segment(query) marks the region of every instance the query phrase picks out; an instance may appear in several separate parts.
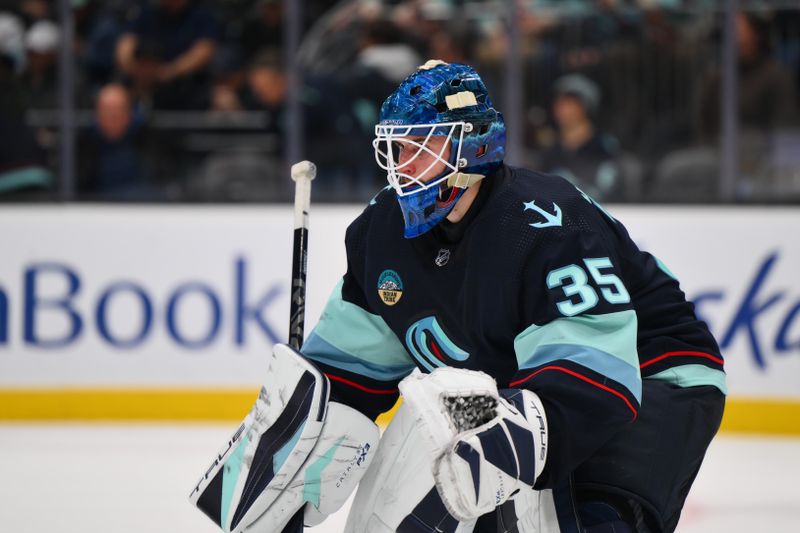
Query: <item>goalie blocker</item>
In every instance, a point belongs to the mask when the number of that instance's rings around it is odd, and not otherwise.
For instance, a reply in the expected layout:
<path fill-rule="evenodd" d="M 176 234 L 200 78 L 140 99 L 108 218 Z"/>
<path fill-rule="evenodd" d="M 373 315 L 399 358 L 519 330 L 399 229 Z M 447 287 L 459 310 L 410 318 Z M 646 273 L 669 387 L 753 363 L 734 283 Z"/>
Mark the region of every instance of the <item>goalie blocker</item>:
<path fill-rule="evenodd" d="M 214 460 L 190 495 L 190 500 L 225 532 L 274 533 L 283 529 L 295 513 L 304 506 L 304 523 L 309 526 L 318 524 L 341 507 L 356 486 L 371 462 L 379 437 L 379 430 L 373 422 L 350 407 L 328 400 L 329 388 L 327 378 L 290 346 L 279 344 L 274 347 L 263 388 L 251 411 Z"/>

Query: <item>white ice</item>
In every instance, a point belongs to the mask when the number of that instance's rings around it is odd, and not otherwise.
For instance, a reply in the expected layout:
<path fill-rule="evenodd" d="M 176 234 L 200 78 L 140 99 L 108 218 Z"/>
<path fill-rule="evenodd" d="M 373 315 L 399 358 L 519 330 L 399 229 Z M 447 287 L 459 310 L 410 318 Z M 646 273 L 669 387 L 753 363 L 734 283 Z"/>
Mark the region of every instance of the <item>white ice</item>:
<path fill-rule="evenodd" d="M 218 446 L 227 439 L 232 428 L 226 425 L 60 425 L 0 424 L 0 531 L 20 533 L 184 533 L 213 533 L 221 530 L 188 502 L 188 495 Z M 756 531 L 775 533 L 800 531 L 800 492 L 796 487 L 800 474 L 800 438 L 765 438 L 722 435 L 713 444 L 687 503 L 678 531 L 682 533 L 732 533 Z M 322 525 L 307 531 L 315 533 L 339 533 L 344 527 L 344 513 L 340 512 Z"/>

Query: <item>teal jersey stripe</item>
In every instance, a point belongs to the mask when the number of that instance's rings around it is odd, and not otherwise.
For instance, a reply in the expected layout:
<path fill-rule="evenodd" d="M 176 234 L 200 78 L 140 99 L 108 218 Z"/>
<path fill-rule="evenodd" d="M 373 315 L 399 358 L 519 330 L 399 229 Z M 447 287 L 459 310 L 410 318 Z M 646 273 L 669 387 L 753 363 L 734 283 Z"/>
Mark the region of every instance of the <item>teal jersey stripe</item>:
<path fill-rule="evenodd" d="M 344 301 L 342 297 L 343 280 L 337 284 L 328 301 L 317 324 L 301 349 L 302 353 L 311 359 L 341 367 L 341 363 L 361 365 L 366 369 L 386 376 L 400 377 L 411 371 L 415 365 L 401 342 L 380 316 L 372 314 L 352 303 Z"/>
<path fill-rule="evenodd" d="M 678 281 L 677 277 L 674 274 L 658 257 L 654 256 L 653 257 L 661 271 L 663 272 L 670 277 L 675 280 Z"/>
<path fill-rule="evenodd" d="M 537 348 L 527 362 L 519 369 L 536 367 L 560 360 L 572 361 L 609 378 L 626 387 L 641 404 L 641 393 L 642 387 L 640 374 L 638 369 L 628 364 L 615 356 L 588 346 L 569 344 L 558 345 L 554 343 Z"/>
<path fill-rule="evenodd" d="M 581 315 L 559 318 L 544 325 L 531 325 L 515 338 L 514 346 L 519 368 L 531 368 L 559 358 L 572 360 L 619 382 L 627 387 L 639 399 L 641 392 L 641 383 L 638 354 L 636 346 L 637 338 L 637 318 L 634 310 L 627 310 L 618 312 L 599 315 Z"/>
<path fill-rule="evenodd" d="M 718 388 L 723 394 L 727 394 L 726 374 L 722 371 L 710 368 L 703 365 L 695 365 L 690 364 L 677 366 L 647 377 L 646 379 L 653 379 L 663 381 L 684 388 L 696 386 L 710 385 Z"/>
<path fill-rule="evenodd" d="M 383 381 L 399 380 L 409 374 L 413 369 L 413 365 L 392 366 L 376 365 L 353 356 L 340 350 L 323 339 L 313 331 L 304 343 L 302 350 L 304 356 L 311 360 L 315 361 L 356 374 L 363 375 L 376 380 Z"/>

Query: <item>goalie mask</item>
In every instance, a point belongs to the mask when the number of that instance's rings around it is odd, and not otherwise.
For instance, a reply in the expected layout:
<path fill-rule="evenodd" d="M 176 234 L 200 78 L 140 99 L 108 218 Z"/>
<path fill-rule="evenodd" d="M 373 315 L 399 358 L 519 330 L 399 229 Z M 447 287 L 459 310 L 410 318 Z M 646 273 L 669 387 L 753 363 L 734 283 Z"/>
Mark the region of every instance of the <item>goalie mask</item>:
<path fill-rule="evenodd" d="M 468 187 L 496 170 L 502 162 L 505 154 L 505 127 L 501 113 L 494 108 L 484 84 L 475 70 L 468 66 L 431 60 L 410 76 L 386 99 L 381 108 L 379 124 L 375 126 L 376 139 L 372 142 L 379 167 L 387 171 L 387 179 L 396 192 L 404 218 L 406 238 L 412 238 L 427 232 L 447 216 Z"/>

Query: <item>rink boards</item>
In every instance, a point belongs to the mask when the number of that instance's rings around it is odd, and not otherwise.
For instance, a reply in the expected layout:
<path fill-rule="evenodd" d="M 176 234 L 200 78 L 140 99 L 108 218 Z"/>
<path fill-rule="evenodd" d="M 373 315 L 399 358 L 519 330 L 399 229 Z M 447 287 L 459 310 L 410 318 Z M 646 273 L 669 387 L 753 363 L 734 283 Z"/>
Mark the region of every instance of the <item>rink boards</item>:
<path fill-rule="evenodd" d="M 0 222 L 0 419 L 167 420 L 229 420 L 241 418 L 254 399 L 264 370 L 264 354 L 287 337 L 292 222 L 290 206 L 171 207 L 149 206 L 71 206 L 3 206 Z M 730 397 L 724 425 L 725 430 L 800 434 L 800 234 L 800 211 L 791 208 L 621 207 L 610 208 L 641 247 L 655 254 L 669 267 L 721 343 L 729 379 Z M 311 214 L 308 290 L 307 328 L 315 323 L 329 292 L 345 269 L 343 242 L 345 228 L 361 207 L 313 207 Z"/>

